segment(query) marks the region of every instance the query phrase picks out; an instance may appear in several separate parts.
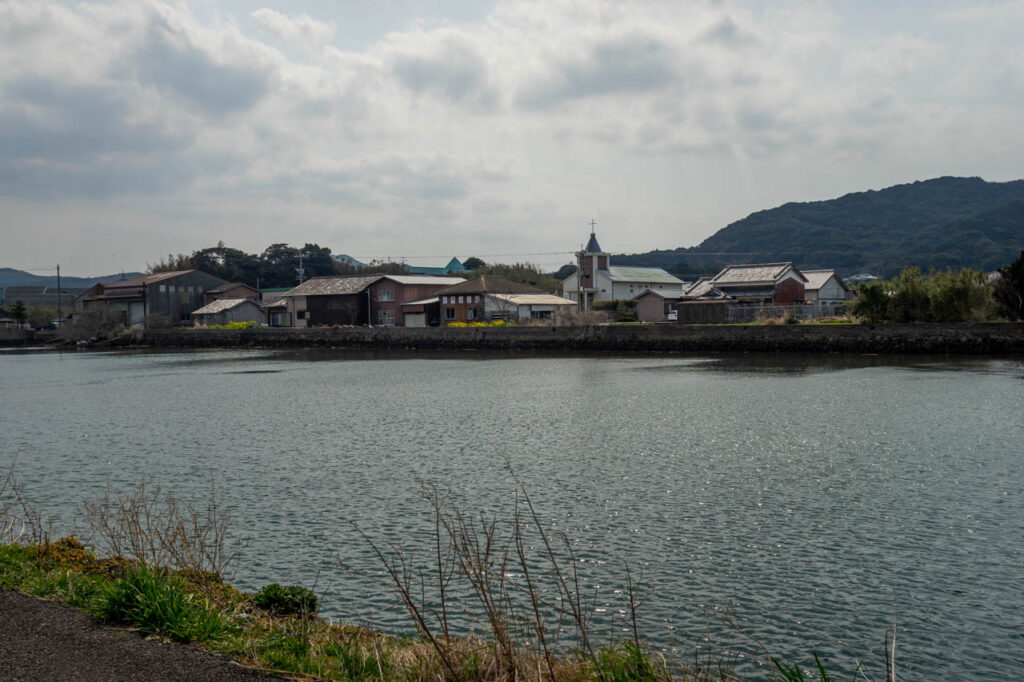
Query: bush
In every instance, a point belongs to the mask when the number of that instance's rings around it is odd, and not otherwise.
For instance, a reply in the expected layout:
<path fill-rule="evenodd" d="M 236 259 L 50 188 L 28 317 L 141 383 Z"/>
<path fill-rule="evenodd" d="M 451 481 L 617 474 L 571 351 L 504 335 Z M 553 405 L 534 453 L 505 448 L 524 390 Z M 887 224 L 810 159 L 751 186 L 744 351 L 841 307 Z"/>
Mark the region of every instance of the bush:
<path fill-rule="evenodd" d="M 314 615 L 318 609 L 318 598 L 311 590 L 298 586 L 284 586 L 274 583 L 264 587 L 255 595 L 254 602 L 257 607 L 274 614 L 283 616 L 292 615 Z"/>
<path fill-rule="evenodd" d="M 204 327 L 198 327 L 201 328 L 216 330 L 236 330 L 254 328 L 259 327 L 259 323 L 252 321 L 245 321 L 243 322 L 232 322 L 221 325 L 208 325 Z"/>
<path fill-rule="evenodd" d="M 84 312 L 75 313 L 72 319 L 61 326 L 58 332 L 58 338 L 67 342 L 73 342 L 113 338 L 123 332 L 125 328 L 124 322 L 125 318 L 123 311 L 105 307 Z"/>

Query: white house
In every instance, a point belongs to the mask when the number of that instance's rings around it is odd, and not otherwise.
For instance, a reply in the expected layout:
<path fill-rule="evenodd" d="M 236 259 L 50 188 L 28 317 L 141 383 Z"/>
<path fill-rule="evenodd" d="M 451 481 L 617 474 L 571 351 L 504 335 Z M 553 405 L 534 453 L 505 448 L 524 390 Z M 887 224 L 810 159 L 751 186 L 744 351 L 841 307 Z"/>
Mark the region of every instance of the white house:
<path fill-rule="evenodd" d="M 848 300 L 852 297 L 852 292 L 834 270 L 804 270 L 803 272 L 808 282 L 804 285 L 805 291 L 805 302 L 810 303 L 833 303 Z"/>
<path fill-rule="evenodd" d="M 682 293 L 684 282 L 660 268 L 612 266 L 610 262 L 610 254 L 602 251 L 596 239 L 596 235 L 592 231 L 589 241 L 584 250 L 577 252 L 577 271 L 562 281 L 563 297 L 576 302 L 580 310 L 590 310 L 595 302 L 606 300 L 632 299 L 648 290 L 661 292 L 671 297 Z"/>

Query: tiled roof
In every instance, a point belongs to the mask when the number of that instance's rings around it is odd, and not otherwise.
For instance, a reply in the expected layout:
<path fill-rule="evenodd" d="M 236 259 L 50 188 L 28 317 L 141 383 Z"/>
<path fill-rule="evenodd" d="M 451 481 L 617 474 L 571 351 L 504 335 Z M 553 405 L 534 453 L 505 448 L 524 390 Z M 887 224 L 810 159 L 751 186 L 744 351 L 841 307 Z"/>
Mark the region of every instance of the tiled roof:
<path fill-rule="evenodd" d="M 543 289 L 523 283 L 517 282 L 500 277 L 485 275 L 475 279 L 471 279 L 459 284 L 442 289 L 437 292 L 439 295 L 456 294 L 507 293 L 547 293 Z"/>
<path fill-rule="evenodd" d="M 234 308 L 246 302 L 256 305 L 251 299 L 243 298 L 230 297 L 218 299 L 205 306 L 194 311 L 191 315 L 200 315 L 220 313 Z"/>
<path fill-rule="evenodd" d="M 808 270 L 802 271 L 807 280 L 805 286 L 805 290 L 811 290 L 816 291 L 821 289 L 831 277 L 835 277 L 836 279 L 844 289 L 849 289 L 833 269 L 826 270 Z"/>
<path fill-rule="evenodd" d="M 673 289 L 667 290 L 659 290 L 647 289 L 633 298 L 638 298 L 649 295 L 657 296 L 663 299 L 672 300 L 676 300 L 681 298 L 685 295 L 682 290 L 677 290 Z"/>
<path fill-rule="evenodd" d="M 223 292 L 234 288 L 241 287 L 246 287 L 255 290 L 254 288 L 244 283 L 238 282 L 231 283 L 225 283 L 211 289 L 206 293 L 210 293 L 214 294 Z"/>
<path fill-rule="evenodd" d="M 705 277 L 701 277 L 684 291 L 684 297 L 687 299 L 695 299 L 699 298 L 710 299 L 717 299 L 728 298 L 728 295 L 715 288 L 710 278 Z"/>
<path fill-rule="evenodd" d="M 286 297 L 307 296 L 336 295 L 354 294 L 359 293 L 375 282 L 383 277 L 383 275 L 373 275 L 338 277 L 315 277 L 304 282 L 285 294 Z"/>
<path fill-rule="evenodd" d="M 773 284 L 791 270 L 806 281 L 802 274 L 790 262 L 785 263 L 757 264 L 734 265 L 728 266 L 710 280 L 717 286 L 726 285 L 761 284 Z"/>
<path fill-rule="evenodd" d="M 671 284 L 682 288 L 683 281 L 677 278 L 660 268 L 632 267 L 610 266 L 607 271 L 613 282 L 629 282 L 648 283 Z"/>

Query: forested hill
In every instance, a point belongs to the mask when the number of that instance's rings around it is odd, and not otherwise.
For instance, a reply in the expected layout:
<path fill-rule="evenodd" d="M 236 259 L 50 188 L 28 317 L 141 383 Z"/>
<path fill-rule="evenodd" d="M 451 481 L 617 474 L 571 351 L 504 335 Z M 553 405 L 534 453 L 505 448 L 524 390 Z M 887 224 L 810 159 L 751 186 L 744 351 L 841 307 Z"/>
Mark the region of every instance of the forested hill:
<path fill-rule="evenodd" d="M 24 271 L 0 266 L 0 286 L 41 286 L 56 287 L 58 282 L 56 275 L 37 275 Z M 81 288 L 89 287 L 98 282 L 110 282 L 137 277 L 144 273 L 130 272 L 128 273 L 120 273 L 97 277 L 87 277 L 65 276 L 61 279 L 61 287 Z"/>
<path fill-rule="evenodd" d="M 1014 261 L 1024 244 L 1024 180 L 991 184 L 979 178 L 944 177 L 876 190 L 849 194 L 833 200 L 788 204 L 755 213 L 723 228 L 695 248 L 613 256 L 613 264 L 663 267 L 682 276 L 711 271 L 725 263 L 791 261 L 802 269 L 835 268 L 844 276 L 862 271 L 884 276 L 894 275 L 907 265 L 919 265 L 923 270 L 968 267 L 990 271 Z"/>

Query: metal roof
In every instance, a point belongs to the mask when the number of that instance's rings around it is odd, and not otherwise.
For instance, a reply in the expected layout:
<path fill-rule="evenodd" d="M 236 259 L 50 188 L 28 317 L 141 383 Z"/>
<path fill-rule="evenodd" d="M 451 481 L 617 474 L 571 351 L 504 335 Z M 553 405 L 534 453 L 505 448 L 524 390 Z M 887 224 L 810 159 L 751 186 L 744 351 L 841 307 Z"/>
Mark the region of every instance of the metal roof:
<path fill-rule="evenodd" d="M 478 278 L 465 281 L 438 291 L 440 295 L 453 294 L 507 293 L 548 293 L 541 289 L 534 286 L 500 277 L 485 275 Z"/>
<path fill-rule="evenodd" d="M 848 287 L 833 269 L 825 270 L 806 270 L 802 272 L 807 280 L 805 286 L 805 290 L 811 290 L 816 291 L 821 289 L 827 282 L 830 278 L 834 277 L 843 289 L 848 290 Z"/>
<path fill-rule="evenodd" d="M 244 303 L 249 303 L 253 305 L 258 305 L 248 298 L 239 298 L 229 297 L 215 300 L 209 304 L 192 312 L 193 316 L 197 315 L 216 314 L 230 310 Z"/>
<path fill-rule="evenodd" d="M 613 282 L 627 282 L 650 283 L 672 284 L 677 286 L 681 289 L 684 282 L 660 268 L 632 267 L 610 266 L 607 271 Z"/>
<path fill-rule="evenodd" d="M 774 284 L 789 272 L 793 272 L 806 282 L 806 277 L 789 262 L 785 263 L 755 264 L 733 265 L 727 266 L 710 280 L 717 286 L 728 285 Z"/>
<path fill-rule="evenodd" d="M 438 296 L 434 296 L 434 297 L 401 303 L 400 306 L 407 306 L 428 305 L 440 302 Z"/>
<path fill-rule="evenodd" d="M 404 285 L 428 284 L 436 284 L 442 286 L 450 286 L 467 281 L 462 277 L 451 277 L 423 275 L 387 275 L 384 277 Z"/>
<path fill-rule="evenodd" d="M 338 277 L 317 277 L 309 279 L 283 295 L 287 297 L 335 295 L 358 294 L 369 286 L 383 277 L 383 275 L 378 275 Z"/>
<path fill-rule="evenodd" d="M 151 284 L 173 278 L 197 271 L 194 269 L 188 269 L 190 270 L 165 272 L 152 274 L 123 281 L 117 281 L 109 283 L 103 283 L 103 288 L 110 289 L 128 287 L 138 287 Z"/>
<path fill-rule="evenodd" d="M 577 305 L 575 301 L 551 294 L 502 294 L 492 293 L 487 295 L 493 298 L 517 305 L 560 305 L 573 306 Z"/>
<path fill-rule="evenodd" d="M 585 249 L 586 253 L 598 254 L 603 253 L 597 241 L 596 236 L 594 232 L 592 232 L 589 240 Z"/>

